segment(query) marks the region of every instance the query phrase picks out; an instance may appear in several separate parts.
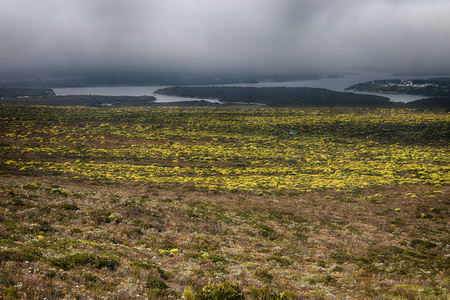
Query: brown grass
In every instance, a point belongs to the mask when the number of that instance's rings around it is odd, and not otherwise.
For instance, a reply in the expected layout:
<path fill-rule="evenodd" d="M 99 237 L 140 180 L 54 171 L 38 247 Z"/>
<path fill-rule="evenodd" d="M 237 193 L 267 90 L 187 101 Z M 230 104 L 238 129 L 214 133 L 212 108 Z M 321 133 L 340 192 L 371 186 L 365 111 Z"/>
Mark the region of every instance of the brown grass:
<path fill-rule="evenodd" d="M 17 292 L 18 297 L 30 298 L 89 297 L 145 298 L 149 295 L 165 298 L 171 296 L 180 297 L 187 286 L 199 288 L 209 283 L 225 281 L 236 282 L 246 290 L 268 284 L 280 291 L 290 291 L 298 298 L 312 297 L 317 299 L 352 298 L 420 297 L 442 299 L 446 298 L 449 281 L 449 262 L 448 195 L 445 189 L 425 186 L 399 187 L 338 193 L 318 192 L 301 195 L 260 196 L 242 193 L 208 193 L 174 188 L 164 189 L 129 183 L 110 185 L 60 179 L 52 176 L 37 177 L 3 176 L 1 180 L 1 272 L 0 283 L 4 294 Z M 120 266 L 116 269 L 104 268 L 88 263 L 75 264 L 72 268 L 64 269 L 53 264 L 54 259 L 70 256 L 75 253 L 88 253 L 94 256 L 119 260 Z M 148 284 L 148 280 L 165 283 L 156 289 Z M 56 193 L 55 189 L 67 192 L 67 196 Z M 171 253 L 170 249 L 178 249 L 178 253 Z M 412 192 L 418 197 L 405 196 Z"/>

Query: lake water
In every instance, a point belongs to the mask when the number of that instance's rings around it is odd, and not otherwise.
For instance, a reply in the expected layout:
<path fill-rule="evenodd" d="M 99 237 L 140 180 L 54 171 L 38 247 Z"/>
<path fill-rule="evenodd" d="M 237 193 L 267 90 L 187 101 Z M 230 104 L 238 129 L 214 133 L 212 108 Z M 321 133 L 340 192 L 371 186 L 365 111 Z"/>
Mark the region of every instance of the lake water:
<path fill-rule="evenodd" d="M 92 95 L 115 96 L 155 96 L 158 103 L 171 102 L 188 101 L 199 100 L 201 99 L 188 98 L 171 96 L 159 95 L 154 94 L 156 90 L 166 87 L 167 86 L 113 86 L 111 87 L 88 87 L 66 88 L 55 88 L 53 89 L 56 95 L 60 96 L 73 95 Z M 214 102 L 218 102 L 220 101 L 208 100 Z"/>
<path fill-rule="evenodd" d="M 317 79 L 311 80 L 303 80 L 287 82 L 263 82 L 252 84 L 230 84 L 221 86 L 259 87 L 304 87 L 323 88 L 336 91 L 343 91 L 348 87 L 354 84 L 359 83 L 382 79 L 422 79 L 436 77 L 434 76 L 395 76 L 385 73 L 360 73 L 339 77 Z M 116 96 L 155 96 L 158 103 L 201 100 L 196 98 L 185 98 L 172 96 L 156 95 L 153 93 L 157 90 L 167 86 L 114 86 L 112 87 L 88 87 L 66 88 L 53 88 L 54 92 L 59 96 L 72 95 L 93 95 Z M 390 98 L 394 102 L 408 102 L 424 98 L 426 96 L 410 95 L 384 94 L 380 93 L 363 93 L 384 96 Z M 213 100 L 207 100 L 209 101 L 218 102 Z"/>

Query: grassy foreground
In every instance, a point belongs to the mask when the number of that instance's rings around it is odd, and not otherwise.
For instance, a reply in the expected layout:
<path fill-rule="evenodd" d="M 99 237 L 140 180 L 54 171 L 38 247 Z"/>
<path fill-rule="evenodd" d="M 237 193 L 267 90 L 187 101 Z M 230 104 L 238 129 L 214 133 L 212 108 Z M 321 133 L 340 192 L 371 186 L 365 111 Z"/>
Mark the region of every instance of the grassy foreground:
<path fill-rule="evenodd" d="M 238 299 L 445 299 L 450 295 L 449 163 L 450 116 L 446 113 L 417 111 L 409 109 L 363 109 L 333 108 L 313 109 L 236 107 L 230 108 L 179 108 L 173 107 L 101 109 L 96 107 L 0 106 L 0 294 L 4 299 L 27 298 L 90 298 L 125 299 L 146 298 L 223 299 L 225 294 Z"/>

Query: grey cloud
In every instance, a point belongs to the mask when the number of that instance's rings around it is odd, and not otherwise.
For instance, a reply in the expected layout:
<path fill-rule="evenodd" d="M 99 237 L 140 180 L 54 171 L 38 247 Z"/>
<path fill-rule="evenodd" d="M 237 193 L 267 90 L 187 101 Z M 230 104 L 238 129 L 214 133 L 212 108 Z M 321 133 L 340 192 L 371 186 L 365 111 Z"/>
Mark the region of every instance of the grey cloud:
<path fill-rule="evenodd" d="M 450 3 L 446 0 L 371 0 L 364 1 L 350 0 L 335 1 L 331 0 L 230 0 L 226 1 L 190 0 L 151 1 L 139 0 L 73 0 L 69 1 L 51 0 L 15 0 L 4 3 L 0 12 L 0 71 L 17 68 L 31 68 L 48 67 L 87 70 L 114 68 L 171 70 L 284 73 L 327 72 L 346 70 L 374 70 L 388 72 L 450 73 L 450 19 Z"/>

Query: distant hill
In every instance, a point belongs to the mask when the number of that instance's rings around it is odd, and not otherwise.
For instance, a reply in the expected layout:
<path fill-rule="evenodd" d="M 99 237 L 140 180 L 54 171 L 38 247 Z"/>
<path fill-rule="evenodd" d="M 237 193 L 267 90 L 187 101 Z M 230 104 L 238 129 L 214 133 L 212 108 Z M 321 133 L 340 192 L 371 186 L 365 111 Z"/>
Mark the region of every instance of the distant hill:
<path fill-rule="evenodd" d="M 389 98 L 371 95 L 364 95 L 345 92 L 339 92 L 318 88 L 294 87 L 265 87 L 261 88 L 249 87 L 220 87 L 215 86 L 211 87 L 172 87 L 156 90 L 156 94 L 205 99 L 217 99 L 225 103 L 239 103 L 262 104 L 275 107 L 280 106 L 351 106 L 360 107 L 387 106 L 392 103 Z"/>
<path fill-rule="evenodd" d="M 97 72 L 82 75 L 84 76 L 64 77 L 52 77 L 20 79 L 12 80 L 0 77 L 0 87 L 16 87 L 39 88 L 81 87 L 104 86 L 164 86 L 187 85 L 209 85 L 247 83 L 254 83 L 267 81 L 278 82 L 312 79 L 323 78 L 320 74 L 310 75 L 287 75 L 283 76 L 279 75 L 235 74 L 183 74 L 167 72 L 129 72 L 121 70 L 119 71 Z"/>
<path fill-rule="evenodd" d="M 41 89 L 21 88 L 0 88 L 0 97 L 9 97 L 13 98 L 22 97 L 47 97 L 56 96 L 53 90 L 51 89 Z"/>

